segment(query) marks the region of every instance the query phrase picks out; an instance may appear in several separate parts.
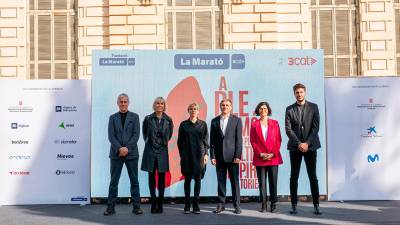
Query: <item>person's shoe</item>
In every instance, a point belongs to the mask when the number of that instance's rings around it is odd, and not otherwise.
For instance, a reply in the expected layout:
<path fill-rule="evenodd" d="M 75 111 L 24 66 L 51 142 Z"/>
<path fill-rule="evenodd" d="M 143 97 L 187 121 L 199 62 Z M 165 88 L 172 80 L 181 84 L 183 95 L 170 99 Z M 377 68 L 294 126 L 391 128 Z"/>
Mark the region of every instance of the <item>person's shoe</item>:
<path fill-rule="evenodd" d="M 151 213 L 153 214 L 157 213 L 158 210 L 157 207 L 156 199 L 155 198 L 151 198 L 150 202 L 151 200 Z"/>
<path fill-rule="evenodd" d="M 277 212 L 276 204 L 275 203 L 271 203 L 270 210 L 271 213 L 273 213 Z"/>
<path fill-rule="evenodd" d="M 198 202 L 195 201 L 193 204 L 193 213 L 196 214 L 200 214 L 200 210 Z"/>
<path fill-rule="evenodd" d="M 138 206 L 134 206 L 132 212 L 134 214 L 138 215 L 143 214 L 143 210 Z"/>
<path fill-rule="evenodd" d="M 320 210 L 319 206 L 320 205 L 316 204 L 314 206 L 314 214 L 317 215 L 321 215 L 322 213 Z"/>
<path fill-rule="evenodd" d="M 234 213 L 237 214 L 241 214 L 242 212 L 241 208 L 238 206 L 236 207 L 235 208 Z"/>
<path fill-rule="evenodd" d="M 290 214 L 294 214 L 293 215 L 298 213 L 297 210 L 297 206 L 296 205 L 292 205 L 292 210 L 291 208 Z"/>
<path fill-rule="evenodd" d="M 157 203 L 157 208 L 156 213 L 160 213 L 159 214 L 163 213 L 163 203 L 164 199 L 163 197 L 159 197 Z"/>
<path fill-rule="evenodd" d="M 190 204 L 185 204 L 184 209 L 184 214 L 189 214 L 190 212 Z"/>
<path fill-rule="evenodd" d="M 220 203 L 219 203 L 216 208 L 213 212 L 217 214 L 220 213 L 225 210 L 225 208 L 224 204 Z"/>
<path fill-rule="evenodd" d="M 114 214 L 115 214 L 115 208 L 113 207 L 108 206 L 106 210 L 104 211 L 103 215 L 106 216 L 110 216 Z"/>
<path fill-rule="evenodd" d="M 261 208 L 260 208 L 259 212 L 266 212 L 267 208 L 267 206 L 265 202 L 262 202 Z"/>

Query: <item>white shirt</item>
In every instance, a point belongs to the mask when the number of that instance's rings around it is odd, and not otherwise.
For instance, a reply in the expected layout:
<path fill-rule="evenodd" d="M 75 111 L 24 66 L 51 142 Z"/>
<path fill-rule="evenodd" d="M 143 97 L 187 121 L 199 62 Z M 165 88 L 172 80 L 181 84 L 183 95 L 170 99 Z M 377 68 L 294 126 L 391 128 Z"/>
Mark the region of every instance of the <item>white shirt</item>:
<path fill-rule="evenodd" d="M 268 133 L 268 126 L 265 126 L 261 124 L 262 132 L 265 142 L 266 141 Z"/>
<path fill-rule="evenodd" d="M 220 127 L 223 134 L 225 135 L 225 133 L 228 122 L 230 114 L 229 114 L 224 118 L 221 114 L 220 119 L 220 126 L 222 127 Z"/>

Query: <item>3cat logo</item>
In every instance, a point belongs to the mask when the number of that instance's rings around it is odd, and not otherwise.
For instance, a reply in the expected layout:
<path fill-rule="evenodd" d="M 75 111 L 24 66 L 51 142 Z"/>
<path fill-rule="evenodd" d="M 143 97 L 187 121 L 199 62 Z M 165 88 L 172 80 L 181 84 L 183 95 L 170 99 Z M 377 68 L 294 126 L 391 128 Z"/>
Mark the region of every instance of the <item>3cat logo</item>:
<path fill-rule="evenodd" d="M 289 57 L 288 60 L 288 65 L 291 66 L 311 66 L 317 62 L 317 60 L 312 57 L 307 56 L 305 57 Z"/>

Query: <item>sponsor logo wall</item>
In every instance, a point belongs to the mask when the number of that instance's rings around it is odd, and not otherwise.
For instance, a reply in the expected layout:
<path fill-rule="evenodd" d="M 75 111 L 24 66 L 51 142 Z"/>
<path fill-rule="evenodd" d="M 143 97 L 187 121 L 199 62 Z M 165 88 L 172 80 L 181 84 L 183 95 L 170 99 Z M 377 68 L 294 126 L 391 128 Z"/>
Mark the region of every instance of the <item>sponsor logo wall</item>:
<path fill-rule="evenodd" d="M 0 85 L 0 96 L 8 96 L 0 99 L 0 116 L 3 122 L 0 127 L 0 179 L 5 183 L 0 194 L 0 204 L 4 205 L 25 204 L 84 204 L 89 203 L 90 195 L 90 122 L 91 100 L 91 82 L 87 80 L 74 81 L 68 80 L 57 81 L 53 80 L 49 81 L 44 80 L 38 81 L 21 81 L 1 80 Z"/>
<path fill-rule="evenodd" d="M 400 140 L 398 129 L 400 118 L 400 106 L 398 102 L 398 91 L 400 87 L 400 79 L 396 77 L 382 77 L 378 78 L 326 78 L 325 83 L 327 119 L 328 171 L 328 200 L 400 200 L 400 180 L 397 179 L 400 162 L 399 152 Z"/>
<path fill-rule="evenodd" d="M 107 128 L 109 116 L 119 110 L 116 103 L 118 94 L 124 92 L 130 96 L 130 110 L 138 113 L 142 124 L 144 117 L 152 112 L 152 103 L 157 96 L 163 96 L 167 102 L 167 112 L 172 118 L 175 126 L 172 139 L 169 144 L 170 172 L 167 176 L 166 196 L 184 196 L 183 182 L 180 170 L 180 161 L 176 142 L 180 122 L 188 118 L 187 105 L 195 101 L 201 105 L 200 118 L 210 124 L 211 119 L 219 114 L 219 101 L 228 97 L 233 100 L 233 112 L 243 120 L 243 153 L 240 168 L 240 183 L 242 195 L 258 196 L 258 184 L 255 168 L 252 164 L 253 153 L 249 140 L 250 123 L 257 118 L 252 114 L 258 102 L 267 100 L 270 104 L 273 112 L 272 118 L 279 121 L 283 140 L 281 150 L 284 163 L 279 169 L 278 195 L 289 195 L 290 162 L 286 148 L 287 140 L 284 128 L 285 107 L 295 102 L 292 87 L 295 83 L 302 82 L 307 86 L 309 100 L 319 104 L 320 114 L 324 116 L 323 55 L 321 50 L 271 50 L 269 51 L 106 51 L 94 51 L 92 89 L 93 96 L 92 119 L 92 144 L 91 165 L 92 197 L 104 197 L 108 196 L 109 174 L 109 150 L 110 144 L 107 138 Z M 323 146 L 319 152 L 317 170 L 321 194 L 326 194 L 325 125 L 324 117 L 321 115 L 320 132 L 321 142 Z M 209 163 L 202 187 L 202 196 L 217 196 L 217 185 L 215 167 Z M 128 176 L 124 168 L 119 187 L 119 196 L 130 196 Z M 305 166 L 299 180 L 299 194 L 310 194 Z M 140 171 L 139 177 L 141 196 L 148 196 L 147 173 Z M 139 169 L 144 145 L 142 133 L 139 142 Z"/>

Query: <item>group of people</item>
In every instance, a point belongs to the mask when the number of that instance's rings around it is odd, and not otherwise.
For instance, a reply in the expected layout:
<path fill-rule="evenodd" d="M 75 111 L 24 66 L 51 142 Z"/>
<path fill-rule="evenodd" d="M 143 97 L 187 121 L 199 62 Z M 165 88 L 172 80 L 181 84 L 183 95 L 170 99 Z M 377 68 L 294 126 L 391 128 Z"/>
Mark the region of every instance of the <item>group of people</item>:
<path fill-rule="evenodd" d="M 201 180 L 204 176 L 209 156 L 212 165 L 216 168 L 218 187 L 218 204 L 213 213 L 220 213 L 225 210 L 227 174 L 230 180 L 234 210 L 236 214 L 241 214 L 240 201 L 239 168 L 242 152 L 242 124 L 241 119 L 231 113 L 233 102 L 229 99 L 225 99 L 220 102 L 221 114 L 212 119 L 209 134 L 206 122 L 198 118 L 200 105 L 196 103 L 190 103 L 187 109 L 190 118 L 180 123 L 177 142 L 181 163 L 181 172 L 184 177 L 184 188 L 185 196 L 184 213 L 200 214 L 199 197 L 201 186 Z M 291 171 L 290 180 L 291 214 L 297 214 L 297 193 L 298 181 L 302 159 L 304 158 L 310 183 L 315 215 L 320 215 L 318 180 L 316 174 L 317 149 L 321 147 L 318 135 L 319 127 L 319 113 L 317 105 L 305 100 L 306 92 L 306 87 L 300 83 L 293 86 L 293 90 L 296 102 L 286 108 L 285 123 L 285 130 L 289 140 L 287 146 L 289 151 Z M 131 197 L 133 204 L 132 214 L 142 214 L 138 177 L 138 162 L 139 156 L 137 144 L 140 134 L 139 116 L 135 113 L 128 111 L 129 99 L 127 94 L 119 94 L 117 101 L 120 111 L 110 116 L 108 128 L 108 137 L 111 144 L 109 157 L 111 178 L 107 206 L 104 215 L 111 215 L 115 213 L 115 205 L 118 194 L 118 184 L 123 164 L 126 164 L 131 186 Z M 148 184 L 150 192 L 151 213 L 162 213 L 165 187 L 165 173 L 169 171 L 168 144 L 173 132 L 173 121 L 166 113 L 166 101 L 161 97 L 157 97 L 153 104 L 153 113 L 145 117 L 142 128 L 142 133 L 145 143 L 141 166 L 141 170 L 148 172 Z M 278 121 L 270 118 L 272 111 L 268 102 L 260 102 L 256 107 L 254 113 L 260 118 L 251 124 L 250 135 L 250 141 L 254 152 L 253 161 L 257 173 L 261 204 L 260 212 L 267 212 L 267 178 L 270 195 L 270 212 L 276 212 L 278 171 L 278 166 L 283 163 L 280 149 L 282 140 Z M 191 180 L 194 180 L 194 196 L 191 202 Z M 158 197 L 155 195 L 158 188 Z"/>

